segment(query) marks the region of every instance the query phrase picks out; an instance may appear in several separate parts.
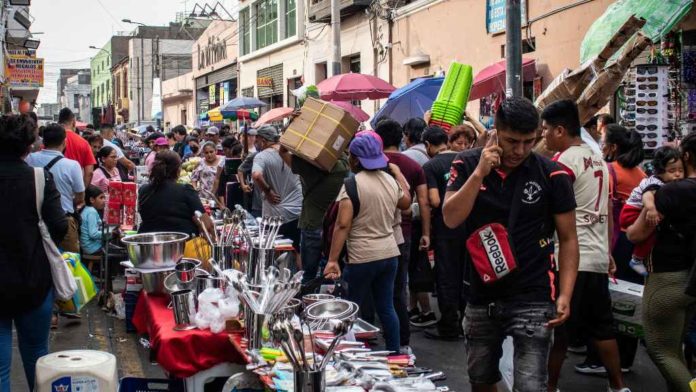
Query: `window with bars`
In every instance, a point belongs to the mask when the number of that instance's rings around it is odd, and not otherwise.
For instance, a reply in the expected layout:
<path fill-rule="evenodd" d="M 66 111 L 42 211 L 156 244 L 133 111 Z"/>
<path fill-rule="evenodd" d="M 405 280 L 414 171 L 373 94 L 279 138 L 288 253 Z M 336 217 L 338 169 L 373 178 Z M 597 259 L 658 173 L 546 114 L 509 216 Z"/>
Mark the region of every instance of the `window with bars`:
<path fill-rule="evenodd" d="M 250 53 L 250 14 L 249 16 L 250 10 L 249 8 L 245 8 L 239 12 L 239 25 L 240 31 L 239 35 L 241 42 L 241 54 L 244 55 Z"/>
<path fill-rule="evenodd" d="M 295 35 L 297 30 L 296 19 L 296 0 L 285 0 L 285 33 L 284 38 L 291 37 Z"/>
<path fill-rule="evenodd" d="M 256 17 L 256 49 L 261 49 L 278 41 L 278 0 L 261 0 L 254 5 Z"/>

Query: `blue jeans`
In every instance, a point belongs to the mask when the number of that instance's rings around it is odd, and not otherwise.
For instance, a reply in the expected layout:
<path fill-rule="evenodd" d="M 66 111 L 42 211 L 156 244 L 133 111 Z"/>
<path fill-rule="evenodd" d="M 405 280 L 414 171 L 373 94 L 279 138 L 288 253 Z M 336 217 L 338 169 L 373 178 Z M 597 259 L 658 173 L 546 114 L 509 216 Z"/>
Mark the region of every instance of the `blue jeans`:
<path fill-rule="evenodd" d="M 300 251 L 301 255 L 302 265 L 304 273 L 303 278 L 303 283 L 306 283 L 317 277 L 318 271 L 322 256 L 322 228 L 318 229 L 301 229 Z"/>
<path fill-rule="evenodd" d="M 25 373 L 30 390 L 34 390 L 36 361 L 42 356 L 48 354 L 48 341 L 54 296 L 51 288 L 42 305 L 12 318 L 0 318 L 0 391 L 10 392 L 10 373 L 12 362 L 12 335 L 13 321 L 17 332 L 17 339 Z"/>
<path fill-rule="evenodd" d="M 492 385 L 500 381 L 499 362 L 502 355 L 502 343 L 506 336 L 513 337 L 514 353 L 513 363 L 514 371 L 514 390 L 518 392 L 538 392 L 547 390 L 548 375 L 547 366 L 553 331 L 544 325 L 555 316 L 555 305 L 551 303 L 516 303 L 504 301 L 498 301 L 487 305 L 468 305 L 465 311 L 465 321 L 464 330 L 468 355 L 468 373 L 471 384 Z"/>
<path fill-rule="evenodd" d="M 345 279 L 348 284 L 349 300 L 361 305 L 364 299 L 371 295 L 383 328 L 387 351 L 399 352 L 399 321 L 393 304 L 394 282 L 396 277 L 398 262 L 398 257 L 385 259 L 371 262 L 345 265 Z"/>

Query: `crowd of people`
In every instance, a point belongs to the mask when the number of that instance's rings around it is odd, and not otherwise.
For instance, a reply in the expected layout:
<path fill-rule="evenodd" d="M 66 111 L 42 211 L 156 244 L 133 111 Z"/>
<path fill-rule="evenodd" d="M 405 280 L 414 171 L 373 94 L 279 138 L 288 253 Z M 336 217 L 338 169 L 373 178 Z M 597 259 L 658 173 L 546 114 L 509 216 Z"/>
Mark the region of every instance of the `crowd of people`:
<path fill-rule="evenodd" d="M 613 278 L 646 285 L 643 297 L 643 325 L 648 353 L 672 391 L 689 391 L 692 375 L 684 360 L 684 339 L 696 308 L 696 279 L 692 275 L 696 218 L 696 134 L 686 135 L 678 146 L 663 146 L 653 155 L 650 177 L 640 168 L 645 158 L 640 135 L 619 125 L 608 115 L 600 115 L 582 125 L 573 101 L 558 101 L 539 111 L 525 98 L 506 98 L 495 112 L 495 130 L 488 131 L 471 116 L 447 132 L 418 117 L 401 124 L 388 118 L 378 122 L 374 130 L 358 132 L 332 169 L 326 172 L 280 145 L 281 130 L 271 124 L 234 132 L 227 126 L 188 130 L 183 124 L 163 133 L 151 128 L 141 135 L 128 135 L 129 142 L 117 137 L 112 126 L 76 131 L 74 114 L 67 108 L 60 112 L 59 123 L 40 128 L 28 114 L 0 117 L 0 191 L 3 195 L 2 216 L 14 224 L 0 228 L 0 297 L 9 309 L 0 318 L 0 390 L 9 390 L 13 323 L 31 389 L 35 360 L 48 351 L 48 333 L 53 307 L 50 272 L 37 224 L 42 218 L 59 249 L 95 256 L 102 252 L 102 215 L 110 181 L 132 181 L 137 165 L 146 166 L 150 179 L 138 192 L 139 232 L 174 231 L 197 235 L 202 230 L 193 218 L 200 211 L 205 226 L 215 230 L 202 200 L 213 200 L 219 207 L 241 205 L 256 217 L 281 216 L 280 234 L 293 242 L 295 268 L 304 270 L 304 283 L 310 285 L 326 280 L 347 282 L 348 298 L 361 306 L 361 317 L 370 322 L 378 316 L 387 350 L 411 355 L 410 336 L 414 328 L 423 329 L 425 338 L 466 342 L 468 376 L 474 391 L 492 391 L 501 377 L 499 366 L 504 338 L 512 336 L 514 349 L 514 391 L 557 391 L 566 351 L 587 351 L 586 359 L 574 367 L 580 373 L 606 373 L 609 392 L 628 392 L 622 377 L 632 367 L 639 340 L 616 332 L 608 281 Z M 33 168 L 43 168 L 45 176 L 43 203 L 37 211 Z M 192 163 L 191 184 L 180 182 L 182 164 Z M 430 306 L 435 292 L 439 318 Z"/>

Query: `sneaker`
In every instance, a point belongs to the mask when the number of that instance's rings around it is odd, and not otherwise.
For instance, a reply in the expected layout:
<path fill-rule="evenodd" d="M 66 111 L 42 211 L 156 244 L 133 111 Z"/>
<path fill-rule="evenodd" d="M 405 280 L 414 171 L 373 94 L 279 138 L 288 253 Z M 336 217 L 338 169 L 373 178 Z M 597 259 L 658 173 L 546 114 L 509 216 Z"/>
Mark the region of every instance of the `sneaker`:
<path fill-rule="evenodd" d="M 587 351 L 587 347 L 583 345 L 584 346 L 568 346 L 567 351 L 572 353 L 579 354 L 585 354 Z"/>
<path fill-rule="evenodd" d="M 437 323 L 437 319 L 433 311 L 428 313 L 419 315 L 417 319 L 412 319 L 410 322 L 411 325 L 415 327 L 427 327 L 433 325 Z"/>
<path fill-rule="evenodd" d="M 642 261 L 635 259 L 632 258 L 629 263 L 629 266 L 637 273 L 642 276 L 647 276 L 648 272 L 645 266 Z"/>
<path fill-rule="evenodd" d="M 585 363 L 582 363 L 575 366 L 575 368 L 576 372 L 584 374 L 606 374 L 606 369 L 603 367 L 605 366 L 589 364 Z"/>
<path fill-rule="evenodd" d="M 407 314 L 409 319 L 410 320 L 412 321 L 418 318 L 421 314 L 418 308 L 414 308 L 414 309 L 409 310 Z"/>
<path fill-rule="evenodd" d="M 614 389 L 609 386 L 607 388 L 607 392 L 630 392 L 632 391 L 628 388 Z"/>
<path fill-rule="evenodd" d="M 407 345 L 400 347 L 399 353 L 403 355 L 413 355 L 413 351 L 411 347 Z"/>

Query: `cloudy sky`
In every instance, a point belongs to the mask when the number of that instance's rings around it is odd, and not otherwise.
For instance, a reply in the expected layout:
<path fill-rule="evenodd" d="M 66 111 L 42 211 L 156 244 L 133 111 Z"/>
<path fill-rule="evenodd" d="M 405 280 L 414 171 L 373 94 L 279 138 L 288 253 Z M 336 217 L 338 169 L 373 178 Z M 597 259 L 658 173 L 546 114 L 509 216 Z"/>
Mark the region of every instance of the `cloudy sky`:
<path fill-rule="evenodd" d="M 45 58 L 45 82 L 38 99 L 39 103 L 56 102 L 56 83 L 60 68 L 89 68 L 89 59 L 99 51 L 88 48 L 91 46 L 102 47 L 112 35 L 132 31 L 135 26 L 120 21 L 124 18 L 151 25 L 165 25 L 175 20 L 177 12 L 191 11 L 196 4 L 196 0 L 33 0 L 30 11 L 35 20 L 30 30 L 34 33 L 43 33 L 34 36 L 42 41 L 37 56 Z M 231 12 L 237 8 L 235 0 L 221 0 L 220 2 Z M 213 5 L 216 1 L 200 0 L 197 2 L 202 5 L 206 3 Z"/>

